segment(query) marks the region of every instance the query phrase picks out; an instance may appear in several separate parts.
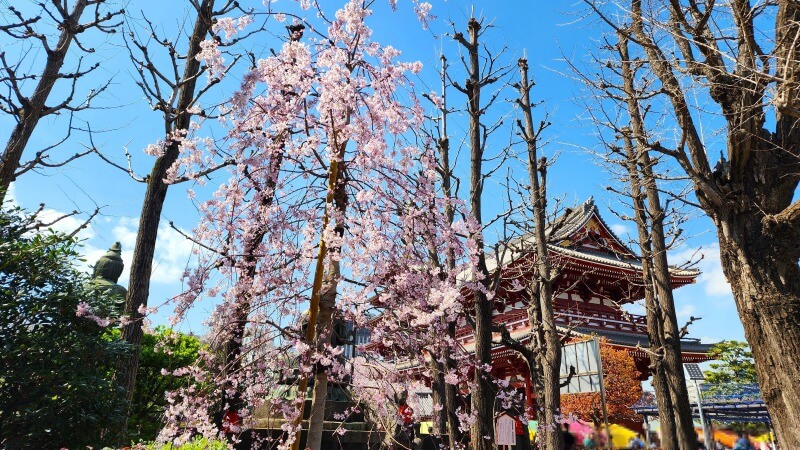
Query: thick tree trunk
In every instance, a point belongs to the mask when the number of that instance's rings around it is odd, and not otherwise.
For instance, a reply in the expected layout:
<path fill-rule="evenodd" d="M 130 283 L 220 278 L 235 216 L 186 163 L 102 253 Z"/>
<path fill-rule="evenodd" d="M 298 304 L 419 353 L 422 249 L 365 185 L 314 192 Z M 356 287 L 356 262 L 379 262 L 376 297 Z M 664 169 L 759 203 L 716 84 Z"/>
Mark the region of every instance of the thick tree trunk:
<path fill-rule="evenodd" d="M 800 430 L 797 426 L 800 421 L 800 365 L 797 361 L 797 356 L 800 352 L 800 273 L 796 260 L 784 253 L 784 243 L 774 236 L 764 236 L 760 226 L 753 227 L 752 220 L 747 216 L 720 223 L 719 238 L 722 264 L 726 277 L 730 281 L 747 340 L 751 347 L 756 366 L 760 389 L 769 411 L 781 448 L 789 449 L 800 448 Z"/>
<path fill-rule="evenodd" d="M 32 134 L 41 118 L 48 114 L 46 102 L 55 84 L 61 77 L 60 72 L 71 43 L 75 35 L 75 29 L 89 1 L 85 0 L 79 0 L 75 2 L 66 24 L 58 24 L 61 31 L 55 47 L 48 52 L 45 66 L 32 96 L 21 106 L 17 124 L 13 129 L 0 160 L 0 204 L 1 204 L 19 166 L 22 155 Z"/>
<path fill-rule="evenodd" d="M 167 171 L 175 162 L 179 155 L 179 143 L 171 140 L 166 146 L 162 155 L 158 157 L 149 176 L 140 219 L 130 272 L 128 293 L 126 298 L 125 313 L 131 320 L 122 330 L 122 339 L 134 347 L 132 354 L 121 363 L 116 376 L 118 384 L 126 390 L 128 401 L 132 400 L 139 363 L 143 316 L 139 312 L 139 307 L 147 305 L 154 252 L 164 202 L 166 197 L 168 186 L 164 181 Z M 191 106 L 195 93 L 196 82 L 201 69 L 200 62 L 195 58 L 201 49 L 200 45 L 210 30 L 214 0 L 204 0 L 200 6 L 189 44 L 183 76 L 184 84 L 180 91 L 174 123 L 165 119 L 165 133 L 168 137 L 171 132 L 178 130 L 188 130 L 191 118 L 187 110 Z"/>
<path fill-rule="evenodd" d="M 433 411 L 433 425 L 432 430 L 434 435 L 441 436 L 447 433 L 447 411 L 445 406 L 446 398 L 444 377 L 443 379 L 444 365 L 437 360 L 435 355 L 430 355 L 429 367 L 428 368 L 431 374 L 432 403 L 442 409 Z"/>
<path fill-rule="evenodd" d="M 316 349 L 320 352 L 325 352 L 325 346 L 330 344 L 333 330 L 333 313 L 336 301 L 339 272 L 339 261 L 331 259 L 324 283 L 325 291 L 320 298 L 320 307 L 317 325 Z M 312 403 L 309 418 L 309 427 L 306 447 L 315 450 L 320 450 L 324 430 L 325 410 L 327 400 L 328 372 L 325 367 L 319 367 L 315 375 Z"/>
<path fill-rule="evenodd" d="M 447 415 L 447 423 L 448 441 L 450 450 L 455 450 L 459 448 L 457 444 L 461 442 L 462 438 L 462 433 L 460 429 L 459 419 L 457 414 L 460 407 L 458 399 L 459 395 L 456 385 L 445 383 L 444 389 L 445 393 L 445 407 Z M 445 355 L 445 369 L 448 371 L 452 369 L 456 369 L 455 363 L 450 355 L 450 351 L 448 348 Z M 451 324 L 450 338 L 455 339 L 455 324 Z"/>
<path fill-rule="evenodd" d="M 475 327 L 474 331 L 475 341 L 475 358 L 474 387 L 472 393 L 472 410 L 476 418 L 471 434 L 472 450 L 491 450 L 494 446 L 494 414 L 495 389 L 492 385 L 492 378 L 489 370 L 491 366 L 492 310 L 490 302 L 483 291 L 473 291 L 475 299 L 474 311 Z M 481 258 L 483 267 L 485 268 L 485 259 Z"/>

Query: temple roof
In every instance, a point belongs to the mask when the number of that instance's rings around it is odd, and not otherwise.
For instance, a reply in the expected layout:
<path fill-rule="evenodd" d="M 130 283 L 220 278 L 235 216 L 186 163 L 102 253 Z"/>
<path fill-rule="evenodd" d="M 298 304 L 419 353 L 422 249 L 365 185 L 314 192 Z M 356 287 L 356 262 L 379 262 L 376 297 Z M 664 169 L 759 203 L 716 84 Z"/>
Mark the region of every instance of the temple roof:
<path fill-rule="evenodd" d="M 588 263 L 607 266 L 611 268 L 637 272 L 642 270 L 641 258 L 628 248 L 601 217 L 592 197 L 575 209 L 568 208 L 547 227 L 546 234 L 548 242 L 548 249 L 552 252 L 573 259 L 582 260 Z M 530 254 L 537 240 L 532 232 L 508 241 L 504 246 L 498 259 L 497 253 L 487 255 L 487 265 L 490 272 L 496 270 L 499 262 L 505 267 L 527 254 Z M 672 277 L 693 278 L 699 276 L 699 270 L 669 266 Z"/>
<path fill-rule="evenodd" d="M 572 329 L 572 333 L 585 336 L 595 334 L 607 338 L 610 343 L 626 347 L 639 347 L 646 348 L 650 346 L 649 339 L 647 335 L 609 330 L 598 330 L 593 328 L 577 327 Z M 713 344 L 702 344 L 699 339 L 681 339 L 681 353 L 698 353 L 707 354 Z"/>

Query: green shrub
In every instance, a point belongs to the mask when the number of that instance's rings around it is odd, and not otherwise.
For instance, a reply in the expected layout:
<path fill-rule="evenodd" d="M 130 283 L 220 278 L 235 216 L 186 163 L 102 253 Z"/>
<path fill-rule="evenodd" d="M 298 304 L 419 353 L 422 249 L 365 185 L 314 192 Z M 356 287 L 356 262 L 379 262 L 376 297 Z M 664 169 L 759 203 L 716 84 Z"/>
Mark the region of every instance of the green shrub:
<path fill-rule="evenodd" d="M 133 450 L 213 450 L 226 450 L 229 448 L 227 442 L 216 440 L 209 440 L 206 438 L 198 437 L 190 442 L 182 445 L 173 445 L 169 443 L 163 444 L 154 443 L 144 446 L 135 446 Z"/>
<path fill-rule="evenodd" d="M 120 341 L 106 338 L 108 331 L 97 323 L 112 312 L 114 300 L 87 289 L 88 277 L 76 269 L 75 264 L 80 260 L 74 238 L 51 231 L 32 230 L 35 221 L 18 209 L 0 211 L 0 446 L 10 450 L 21 448 L 83 448 L 115 443 L 125 412 L 124 396 L 111 377 L 117 362 L 130 349 Z M 94 315 L 81 317 L 77 314 L 79 306 Z"/>

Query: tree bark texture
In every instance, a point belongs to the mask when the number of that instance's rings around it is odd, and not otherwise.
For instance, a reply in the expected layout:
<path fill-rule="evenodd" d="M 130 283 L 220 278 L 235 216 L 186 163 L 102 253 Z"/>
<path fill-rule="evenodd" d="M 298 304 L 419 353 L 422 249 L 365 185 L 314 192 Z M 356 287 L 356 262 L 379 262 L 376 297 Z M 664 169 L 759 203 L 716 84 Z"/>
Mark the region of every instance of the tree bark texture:
<path fill-rule="evenodd" d="M 663 323 L 662 312 L 657 302 L 652 281 L 652 264 L 650 256 L 652 252 L 650 242 L 651 238 L 646 215 L 645 196 L 641 186 L 640 174 L 638 170 L 636 153 L 631 137 L 626 135 L 622 137 L 625 141 L 626 161 L 634 210 L 634 217 L 637 227 L 639 244 L 642 255 L 642 277 L 645 293 L 645 304 L 650 355 L 650 368 L 653 378 L 652 383 L 655 393 L 659 417 L 662 450 L 679 450 L 676 428 L 675 410 L 672 401 L 666 376 L 666 368 L 663 362 Z M 628 61 L 626 56 L 622 61 Z"/>
<path fill-rule="evenodd" d="M 336 303 L 338 284 L 341 274 L 340 269 L 339 255 L 341 248 L 337 245 L 329 248 L 327 257 L 321 249 L 320 257 L 327 258 L 327 267 L 324 274 L 320 296 L 314 346 L 317 352 L 324 353 L 331 340 L 333 332 L 333 313 L 336 307 Z M 324 224 L 328 224 L 328 218 L 332 215 L 326 208 L 332 208 L 336 210 L 340 220 L 344 220 L 348 204 L 347 179 L 344 174 L 345 168 L 339 166 L 339 162 L 344 161 L 347 142 L 339 143 L 336 135 L 337 131 L 333 117 L 331 117 L 331 145 L 337 150 L 334 159 L 330 163 L 329 183 Z M 313 450 L 320 450 L 324 428 L 325 408 L 327 399 L 328 372 L 326 367 L 318 366 L 315 376 L 315 382 L 309 422 L 308 437 L 305 447 Z M 345 224 L 337 220 L 334 229 L 335 234 L 340 238 L 344 236 Z M 349 123 L 351 111 L 347 111 L 344 123 Z M 327 245 L 321 235 L 319 246 L 323 247 Z"/>
<path fill-rule="evenodd" d="M 527 59 L 519 59 L 521 81 L 519 85 L 520 97 L 519 101 L 524 119 L 523 137 L 527 147 L 530 192 L 533 209 L 534 229 L 536 240 L 534 273 L 528 311 L 532 336 L 530 344 L 536 363 L 528 366 L 537 369 L 541 383 L 540 411 L 539 422 L 544 425 L 539 427 L 539 446 L 549 450 L 558 450 L 564 447 L 559 419 L 560 409 L 560 379 L 561 347 L 560 336 L 555 323 L 553 308 L 553 297 L 552 268 L 547 249 L 548 239 L 546 231 L 546 171 L 547 165 L 545 157 L 538 161 L 538 144 L 532 118 L 532 107 L 530 101 L 530 90 L 532 86 L 529 81 Z"/>
<path fill-rule="evenodd" d="M 70 45 L 73 41 L 79 21 L 89 1 L 85 0 L 77 0 L 66 21 L 60 25 L 61 32 L 55 47 L 47 51 L 45 66 L 32 96 L 24 101 L 20 110 L 17 124 L 13 129 L 0 160 L 0 204 L 2 204 L 10 184 L 14 179 L 14 174 L 19 167 L 21 158 L 31 136 L 41 118 L 49 114 L 46 102 L 55 84 L 61 77 L 60 72 L 69 49 Z"/>
<path fill-rule="evenodd" d="M 800 2 L 783 0 L 776 3 L 774 50 L 768 54 L 759 48 L 754 21 L 756 12 L 746 0 L 735 0 L 712 8 L 728 8 L 732 20 L 735 48 L 723 51 L 718 47 L 719 37 L 709 25 L 713 9 L 705 12 L 673 2 L 669 4 L 669 26 L 681 59 L 681 67 L 656 44 L 643 16 L 641 0 L 631 0 L 632 33 L 644 50 L 650 70 L 657 76 L 683 134 L 680 148 L 666 149 L 656 142 L 651 147 L 675 158 L 691 179 L 700 205 L 716 225 L 723 270 L 730 284 L 747 339 L 752 348 L 761 390 L 782 448 L 800 448 L 800 383 L 800 366 L 795 361 L 800 349 L 800 234 L 800 203 L 793 201 L 800 176 L 800 47 L 797 41 L 800 30 Z M 690 76 L 708 86 L 708 94 L 719 106 L 727 123 L 727 153 L 731 164 L 723 160 L 712 170 L 684 88 L 678 76 Z M 775 109 L 774 132 L 766 130 L 766 98 Z"/>
<path fill-rule="evenodd" d="M 143 315 L 139 313 L 139 307 L 147 305 L 155 247 L 163 206 L 169 185 L 164 180 L 168 169 L 176 162 L 180 151 L 180 143 L 169 139 L 162 155 L 157 158 L 147 181 L 147 186 L 144 198 L 130 272 L 128 293 L 126 298 L 125 315 L 130 318 L 130 322 L 122 328 L 122 339 L 134 347 L 132 354 L 121 363 L 117 375 L 118 384 L 126 389 L 128 401 L 132 399 L 140 357 Z M 200 6 L 189 43 L 181 88 L 174 118 L 165 117 L 165 135 L 169 137 L 173 131 L 189 129 L 191 114 L 187 111 L 193 102 L 197 80 L 201 70 L 201 63 L 195 58 L 201 51 L 200 45 L 211 28 L 214 0 L 204 0 Z"/>
<path fill-rule="evenodd" d="M 655 322 L 648 321 L 648 334 L 652 338 L 650 348 L 658 353 L 655 366 L 660 370 L 657 376 L 658 383 L 667 383 L 658 388 L 663 391 L 665 387 L 673 410 L 675 439 L 680 450 L 693 450 L 697 448 L 697 439 L 691 412 L 682 361 L 680 341 L 680 327 L 678 326 L 667 256 L 666 240 L 663 223 L 666 214 L 662 208 L 646 138 L 646 131 L 638 100 L 639 96 L 635 86 L 635 76 L 628 50 L 628 40 L 624 34 L 619 34 L 620 41 L 618 45 L 626 104 L 630 121 L 629 134 L 624 136 L 626 159 L 635 211 L 634 215 L 637 226 L 642 255 L 646 305 L 649 315 L 652 308 Z"/>
<path fill-rule="evenodd" d="M 477 230 L 470 238 L 474 240 L 478 252 L 475 271 L 483 287 L 473 290 L 473 308 L 475 351 L 474 385 L 471 394 L 472 413 L 476 418 L 471 430 L 471 442 L 473 450 L 491 450 L 494 446 L 494 404 L 496 393 L 489 370 L 491 366 L 492 328 L 492 302 L 486 294 L 490 277 L 486 262 L 482 230 Z M 471 18 L 468 23 L 469 40 L 462 43 L 468 50 L 468 77 L 465 88 L 468 97 L 470 168 L 470 214 L 477 224 L 482 224 L 481 200 L 483 189 L 483 175 L 482 171 L 483 153 L 481 122 L 482 110 L 480 101 L 481 81 L 478 38 L 481 25 L 475 18 Z"/>

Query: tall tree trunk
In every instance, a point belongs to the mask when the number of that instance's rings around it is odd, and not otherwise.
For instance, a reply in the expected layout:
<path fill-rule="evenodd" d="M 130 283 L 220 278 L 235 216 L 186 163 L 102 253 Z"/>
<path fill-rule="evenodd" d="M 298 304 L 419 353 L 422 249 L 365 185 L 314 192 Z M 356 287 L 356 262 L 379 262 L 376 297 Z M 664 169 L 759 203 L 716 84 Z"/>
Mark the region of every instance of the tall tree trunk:
<path fill-rule="evenodd" d="M 125 313 L 131 320 L 122 330 L 122 339 L 134 347 L 132 354 L 121 363 L 116 374 L 118 384 L 126 390 L 128 401 L 132 400 L 140 358 L 143 316 L 139 312 L 139 307 L 147 305 L 156 240 L 163 207 L 168 187 L 164 180 L 168 169 L 174 164 L 179 155 L 180 143 L 169 140 L 162 155 L 158 157 L 148 178 L 139 224 L 130 272 L 128 293 L 126 298 Z M 201 69 L 201 63 L 195 58 L 201 51 L 200 45 L 210 30 L 213 10 L 214 0 L 204 0 L 200 6 L 189 44 L 183 76 L 184 83 L 179 95 L 177 107 L 177 114 L 172 122 L 165 117 L 165 136 L 177 130 L 188 130 L 192 116 L 188 111 L 194 98 L 197 79 Z"/>
<path fill-rule="evenodd" d="M 482 230 L 476 230 L 471 237 L 478 251 L 475 271 L 481 279 L 484 289 L 473 289 L 473 307 L 475 354 L 474 387 L 471 394 L 472 412 L 476 419 L 471 429 L 472 450 L 491 450 L 494 445 L 494 404 L 496 393 L 492 384 L 491 375 L 487 369 L 491 367 L 492 331 L 492 302 L 487 296 L 485 289 L 488 285 L 490 278 L 484 248 L 484 240 Z M 482 171 L 483 153 L 481 122 L 482 110 L 480 101 L 481 81 L 478 38 L 481 25 L 475 18 L 471 18 L 468 23 L 469 41 L 465 42 L 469 55 L 468 79 L 465 87 L 468 99 L 470 163 L 470 213 L 476 224 L 482 224 L 482 216 L 481 201 L 483 189 L 483 175 Z"/>
<path fill-rule="evenodd" d="M 655 392 L 659 418 L 661 437 L 662 450 L 675 450 L 679 448 L 676 432 L 675 413 L 665 371 L 663 351 L 663 323 L 662 312 L 655 295 L 651 272 L 652 268 L 652 256 L 651 239 L 643 190 L 638 169 L 636 151 L 630 136 L 624 135 L 626 158 L 625 162 L 627 167 L 634 210 L 634 217 L 637 227 L 639 244 L 642 255 L 642 280 L 645 292 L 645 305 L 650 353 L 650 367 L 653 378 L 652 382 Z M 625 57 L 622 61 L 629 61 Z"/>
<path fill-rule="evenodd" d="M 800 384 L 800 366 L 795 361 L 800 349 L 800 248 L 800 202 L 794 201 L 799 181 L 798 158 L 800 154 L 800 115 L 798 111 L 800 52 L 796 37 L 800 31 L 800 4 L 796 1 L 778 1 L 775 17 L 775 45 L 772 53 L 763 56 L 754 37 L 760 35 L 754 24 L 757 15 L 746 0 L 727 2 L 725 13 L 733 17 L 733 31 L 737 47 L 726 53 L 718 48 L 719 37 L 710 26 L 713 10 L 702 13 L 691 7 L 689 20 L 680 2 L 669 2 L 670 31 L 683 60 L 678 68 L 671 64 L 680 58 L 667 55 L 645 28 L 641 0 L 631 0 L 631 29 L 647 56 L 648 67 L 658 77 L 682 133 L 682 145 L 673 150 L 655 147 L 675 158 L 693 181 L 699 204 L 717 226 L 722 267 L 731 286 L 744 331 L 752 349 L 761 390 L 776 430 L 779 445 L 783 448 L 800 448 Z M 731 164 L 721 161 L 717 168 L 712 169 L 681 80 L 688 66 L 688 75 L 709 85 L 708 94 L 720 107 L 727 123 L 727 150 Z M 775 107 L 775 132 L 766 131 L 766 100 Z M 776 67 L 773 74 L 768 67 L 765 57 Z M 725 61 L 736 61 L 732 73 Z M 703 60 L 696 61 L 694 52 L 702 54 Z M 766 88 L 775 86 L 771 93 Z"/>
<path fill-rule="evenodd" d="M 330 259 L 324 282 L 325 289 L 320 298 L 320 307 L 317 325 L 316 350 L 324 353 L 326 345 L 330 345 L 333 328 L 333 313 L 336 301 L 339 272 L 339 261 Z M 325 367 L 318 367 L 315 376 L 312 403 L 309 418 L 309 427 L 306 448 L 313 450 L 320 450 L 324 429 L 325 411 L 327 400 L 328 372 Z"/>
<path fill-rule="evenodd" d="M 338 245 L 330 247 L 327 257 L 324 249 L 327 244 L 321 234 L 320 241 L 320 258 L 324 258 L 328 263 L 323 277 L 319 300 L 319 314 L 317 318 L 316 329 L 313 346 L 318 352 L 323 352 L 330 343 L 333 332 L 333 313 L 335 309 L 340 271 L 339 253 L 341 249 Z M 331 115 L 331 145 L 337 150 L 330 163 L 328 186 L 328 196 L 326 200 L 326 208 L 334 208 L 343 221 L 348 206 L 347 183 L 344 167 L 339 166 L 344 159 L 347 142 L 339 143 L 337 139 L 337 131 L 335 121 Z M 309 426 L 306 448 L 313 450 L 320 450 L 324 427 L 325 408 L 327 397 L 328 373 L 327 368 L 319 366 L 315 375 L 315 382 L 311 409 L 309 417 Z M 340 238 L 344 236 L 345 224 L 338 220 L 334 228 L 336 235 Z M 323 226 L 327 225 L 331 213 L 326 210 Z M 347 111 L 344 124 L 349 124 L 351 111 Z"/>
<path fill-rule="evenodd" d="M 48 51 L 44 69 L 38 77 L 39 81 L 32 96 L 24 101 L 18 117 L 18 121 L 11 134 L 0 160 L 0 204 L 2 204 L 10 185 L 19 166 L 22 155 L 40 119 L 47 114 L 46 102 L 57 80 L 62 78 L 60 72 L 70 46 L 76 33 L 75 29 L 89 1 L 85 0 L 77 0 L 65 23 L 58 25 L 61 31 L 56 46 Z"/>
<path fill-rule="evenodd" d="M 561 343 L 553 312 L 553 297 L 552 268 L 547 249 L 548 239 L 546 231 L 546 177 L 547 163 L 544 157 L 538 162 L 538 144 L 532 118 L 532 107 L 530 101 L 530 90 L 532 86 L 529 81 L 527 60 L 523 58 L 517 62 L 520 68 L 519 99 L 524 121 L 523 137 L 527 147 L 529 180 L 534 223 L 534 232 L 536 239 L 534 275 L 532 293 L 528 309 L 532 332 L 536 337 L 531 339 L 531 349 L 538 363 L 528 365 L 538 367 L 541 383 L 541 410 L 544 414 L 538 420 L 546 426 L 540 428 L 539 444 L 548 450 L 558 450 L 563 448 L 563 438 L 557 418 L 560 410 L 560 381 Z M 551 431 L 543 433 L 540 431 L 554 426 Z"/>
<path fill-rule="evenodd" d="M 456 323 L 450 323 L 447 328 L 448 340 L 448 345 L 442 347 L 441 356 L 443 363 L 441 369 L 441 384 L 443 384 L 444 398 L 443 411 L 447 428 L 449 450 L 457 450 L 457 443 L 461 442 L 462 438 L 458 416 L 458 395 L 457 386 L 444 382 L 444 375 L 457 368 L 452 358 L 450 345 L 456 341 Z M 442 103 L 441 108 L 440 138 L 436 141 L 440 157 L 439 163 L 441 174 L 443 195 L 448 201 L 445 206 L 445 217 L 449 225 L 454 224 L 455 211 L 451 201 L 455 197 L 452 186 L 452 170 L 449 152 L 449 137 L 447 129 L 447 60 L 442 53 L 441 58 Z M 446 251 L 445 269 L 442 276 L 456 276 L 456 259 L 454 249 L 449 245 Z"/>
<path fill-rule="evenodd" d="M 681 356 L 680 333 L 674 303 L 670 271 L 667 260 L 666 238 L 663 224 L 665 213 L 662 207 L 653 168 L 654 162 L 650 159 L 644 120 L 640 110 L 639 96 L 635 86 L 635 76 L 628 50 L 628 36 L 620 31 L 618 45 L 626 104 L 630 121 L 630 129 L 624 134 L 626 163 L 630 180 L 643 263 L 643 277 L 651 346 L 658 354 L 654 365 L 659 371 L 657 378 L 660 391 L 665 389 L 669 395 L 669 403 L 674 412 L 674 437 L 680 450 L 693 450 L 697 448 L 697 439 L 691 412 Z"/>
<path fill-rule="evenodd" d="M 675 414 L 676 432 L 679 447 L 683 450 L 693 450 L 697 448 L 697 436 L 692 418 L 681 353 L 680 330 L 678 326 L 667 256 L 663 223 L 665 213 L 661 205 L 655 179 L 652 172 L 652 164 L 647 151 L 641 151 L 640 162 L 648 204 L 648 215 L 651 221 L 651 233 L 654 291 L 658 305 L 660 306 L 663 325 L 664 372 Z"/>

